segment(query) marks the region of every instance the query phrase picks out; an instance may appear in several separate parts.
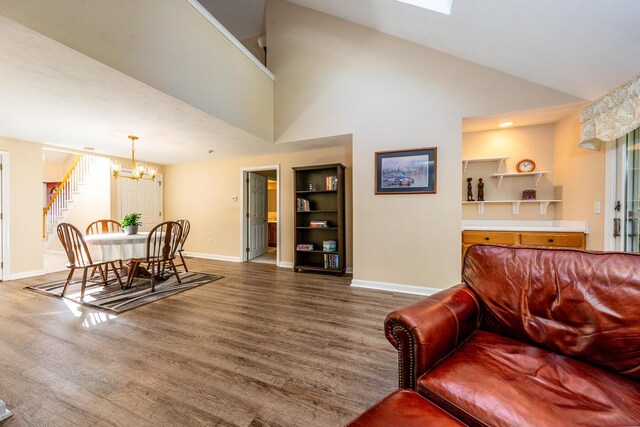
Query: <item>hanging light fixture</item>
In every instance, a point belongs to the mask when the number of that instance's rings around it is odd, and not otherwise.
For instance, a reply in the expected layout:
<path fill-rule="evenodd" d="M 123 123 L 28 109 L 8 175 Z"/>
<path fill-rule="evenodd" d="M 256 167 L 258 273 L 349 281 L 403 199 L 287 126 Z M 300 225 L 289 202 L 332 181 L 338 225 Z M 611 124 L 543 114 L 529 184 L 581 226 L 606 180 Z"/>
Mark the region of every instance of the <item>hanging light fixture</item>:
<path fill-rule="evenodd" d="M 116 161 L 112 161 L 111 168 L 112 174 L 116 179 L 121 178 L 126 178 L 137 181 L 140 180 L 154 180 L 157 173 L 156 167 L 148 166 L 144 163 L 135 161 L 135 150 L 134 145 L 135 141 L 139 139 L 137 136 L 129 135 L 128 137 L 131 141 L 131 176 L 121 176 L 122 168 L 121 164 Z"/>

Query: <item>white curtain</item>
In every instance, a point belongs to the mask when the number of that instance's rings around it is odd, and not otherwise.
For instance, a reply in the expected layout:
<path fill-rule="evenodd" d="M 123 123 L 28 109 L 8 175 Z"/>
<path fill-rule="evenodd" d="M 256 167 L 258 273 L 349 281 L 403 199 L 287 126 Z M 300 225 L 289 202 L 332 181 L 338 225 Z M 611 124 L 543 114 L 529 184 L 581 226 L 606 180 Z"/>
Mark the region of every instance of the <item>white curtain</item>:
<path fill-rule="evenodd" d="M 629 82 L 613 91 L 586 107 L 581 114 L 581 134 L 580 145 L 584 146 L 594 141 L 611 141 L 627 134 L 640 126 L 640 74 Z"/>

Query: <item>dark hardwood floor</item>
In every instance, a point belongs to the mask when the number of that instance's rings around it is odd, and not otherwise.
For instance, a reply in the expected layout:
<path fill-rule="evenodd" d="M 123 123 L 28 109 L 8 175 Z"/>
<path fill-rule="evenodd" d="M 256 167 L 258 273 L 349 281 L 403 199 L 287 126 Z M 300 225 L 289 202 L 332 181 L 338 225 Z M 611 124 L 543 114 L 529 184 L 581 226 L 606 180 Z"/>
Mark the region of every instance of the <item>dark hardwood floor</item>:
<path fill-rule="evenodd" d="M 141 426 L 154 425 L 307 426 L 340 426 L 397 387 L 396 352 L 383 336 L 383 320 L 388 312 L 421 297 L 349 288 L 350 278 L 301 273 L 264 264 L 248 263 L 241 264 L 189 259 L 190 270 L 222 274 L 226 278 L 117 316 L 82 308 L 68 301 L 41 295 L 22 289 L 27 285 L 55 280 L 64 276 L 65 272 L 0 284 L 0 397 L 16 415 L 3 423 L 2 427 L 29 425 L 46 426 L 97 425 Z"/>

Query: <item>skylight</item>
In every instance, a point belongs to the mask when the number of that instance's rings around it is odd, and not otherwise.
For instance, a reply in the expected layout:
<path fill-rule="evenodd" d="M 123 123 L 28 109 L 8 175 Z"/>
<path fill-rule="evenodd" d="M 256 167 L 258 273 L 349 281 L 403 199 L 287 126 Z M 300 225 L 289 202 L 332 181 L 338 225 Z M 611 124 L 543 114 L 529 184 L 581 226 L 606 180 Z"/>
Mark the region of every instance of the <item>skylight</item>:
<path fill-rule="evenodd" d="M 449 15 L 451 14 L 453 0 L 396 0 L 398 1 L 437 12 Z"/>

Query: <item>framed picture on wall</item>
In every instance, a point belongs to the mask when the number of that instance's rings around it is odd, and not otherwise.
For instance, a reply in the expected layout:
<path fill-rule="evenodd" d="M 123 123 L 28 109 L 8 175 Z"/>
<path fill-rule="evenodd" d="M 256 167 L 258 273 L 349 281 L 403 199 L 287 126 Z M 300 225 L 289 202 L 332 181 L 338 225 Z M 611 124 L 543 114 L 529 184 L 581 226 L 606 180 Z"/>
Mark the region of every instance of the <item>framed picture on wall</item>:
<path fill-rule="evenodd" d="M 375 194 L 436 194 L 437 166 L 437 147 L 405 150 L 379 152 L 375 152 Z"/>

